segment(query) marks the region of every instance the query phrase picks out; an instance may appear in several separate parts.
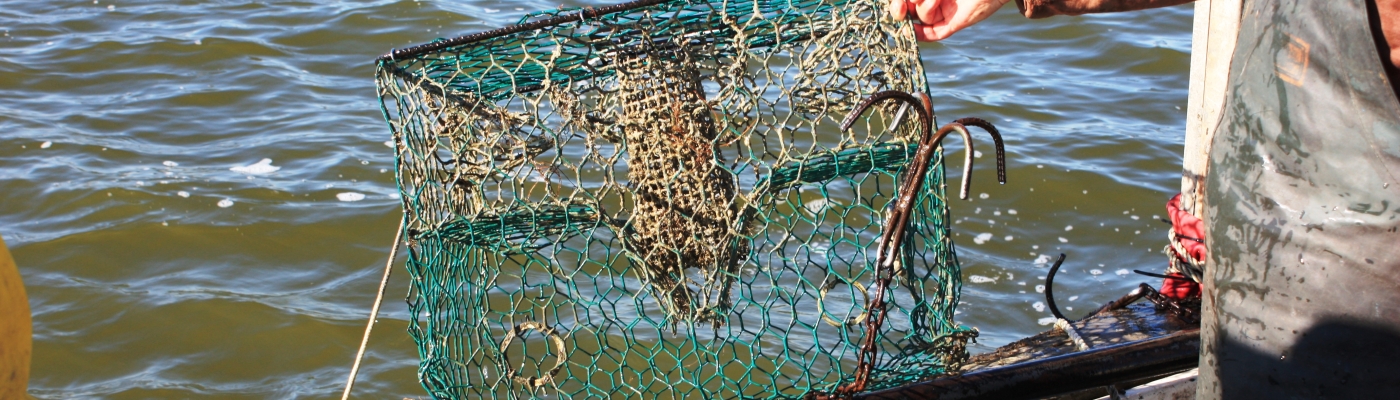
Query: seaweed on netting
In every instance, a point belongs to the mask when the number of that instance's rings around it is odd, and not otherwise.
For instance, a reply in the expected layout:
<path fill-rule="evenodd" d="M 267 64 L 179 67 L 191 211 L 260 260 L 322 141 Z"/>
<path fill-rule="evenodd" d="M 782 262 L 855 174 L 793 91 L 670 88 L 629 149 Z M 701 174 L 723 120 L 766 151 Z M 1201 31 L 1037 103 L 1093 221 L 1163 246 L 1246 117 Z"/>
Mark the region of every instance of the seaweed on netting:
<path fill-rule="evenodd" d="M 535 13 L 515 26 L 393 51 L 378 60 L 376 77 L 384 114 L 394 136 L 396 168 L 409 244 L 411 334 L 420 351 L 420 382 L 433 397 L 603 397 L 608 396 L 793 398 L 831 391 L 850 380 L 860 363 L 869 300 L 875 292 L 876 254 L 884 223 L 919 141 L 917 125 L 898 106 L 878 105 L 849 133 L 837 129 L 841 119 L 867 97 L 883 90 L 924 91 L 927 84 L 910 24 L 887 18 L 879 0 L 640 0 L 616 6 Z M 923 379 L 960 363 L 972 334 L 952 322 L 961 280 L 950 236 L 940 157 L 931 168 L 907 228 L 899 280 L 884 289 L 890 321 L 873 334 L 881 350 L 874 375 L 882 388 Z"/>

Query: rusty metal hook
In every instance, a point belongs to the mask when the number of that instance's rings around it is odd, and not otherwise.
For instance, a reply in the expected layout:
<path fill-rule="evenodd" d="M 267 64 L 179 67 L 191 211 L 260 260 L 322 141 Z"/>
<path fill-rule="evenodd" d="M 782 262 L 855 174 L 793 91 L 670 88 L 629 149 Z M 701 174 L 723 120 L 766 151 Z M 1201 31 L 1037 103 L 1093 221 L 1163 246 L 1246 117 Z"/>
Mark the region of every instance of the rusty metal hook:
<path fill-rule="evenodd" d="M 968 117 L 955 120 L 954 123 L 958 123 L 967 126 L 973 126 L 981 128 L 989 133 L 993 139 L 995 148 L 998 173 L 998 180 L 1000 184 L 1006 184 L 1005 157 L 1004 142 L 997 128 L 989 122 L 980 118 Z"/>
<path fill-rule="evenodd" d="M 976 126 L 988 132 L 993 139 L 996 150 L 998 178 L 999 184 L 1005 184 L 1006 180 L 1004 142 L 998 130 L 988 121 L 978 118 L 961 118 L 933 132 L 932 117 L 933 113 L 931 100 L 926 93 L 911 94 L 897 91 L 883 91 L 875 94 L 860 103 L 840 124 L 841 131 L 847 131 L 865 111 L 878 102 L 891 99 L 901 101 L 911 105 L 922 106 L 916 108 L 921 124 L 921 137 L 915 160 L 911 167 L 915 174 L 909 178 L 923 180 L 934 151 L 941 145 L 941 141 L 949 134 L 955 131 L 961 135 L 967 149 L 964 155 L 964 165 L 959 198 L 965 200 L 969 200 L 973 164 L 974 144 L 966 126 Z"/>
<path fill-rule="evenodd" d="M 973 161 L 973 144 L 970 134 L 962 122 L 946 124 L 935 132 L 933 128 L 933 111 L 930 97 L 925 93 L 914 94 L 898 91 L 885 91 L 874 94 L 860 103 L 841 123 L 840 129 L 845 132 L 874 104 L 887 100 L 905 102 L 905 109 L 913 107 L 919 116 L 920 138 L 916 153 L 906 172 L 894 206 L 886 218 L 884 231 L 879 241 L 874 283 L 871 287 L 866 309 L 870 316 L 865 319 L 866 337 L 861 347 L 860 364 L 854 372 L 852 382 L 840 386 L 831 394 L 812 393 L 811 398 L 840 398 L 865 390 L 872 375 L 876 354 L 878 350 L 877 336 L 886 316 L 885 289 L 890 286 L 902 244 L 918 196 L 922 191 L 930 166 L 943 138 L 956 131 L 962 136 L 967 148 L 965 155 L 960 198 L 968 199 Z M 962 119 L 971 125 L 981 127 L 991 133 L 997 145 L 999 180 L 1005 183 L 1004 160 L 1000 135 L 991 124 L 979 119 Z"/>

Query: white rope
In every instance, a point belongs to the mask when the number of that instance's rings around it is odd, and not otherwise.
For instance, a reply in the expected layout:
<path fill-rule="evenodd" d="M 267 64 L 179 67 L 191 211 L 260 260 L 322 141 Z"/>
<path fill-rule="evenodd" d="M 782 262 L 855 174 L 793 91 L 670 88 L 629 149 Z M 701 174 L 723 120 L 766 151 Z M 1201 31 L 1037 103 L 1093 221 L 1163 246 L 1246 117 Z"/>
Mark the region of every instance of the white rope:
<path fill-rule="evenodd" d="M 400 225 L 396 233 L 393 243 L 375 301 L 374 302 L 361 344 L 357 353 L 341 399 L 346 400 L 348 399 L 354 383 L 374 325 L 381 305 L 388 281 L 390 277 L 393 263 L 396 257 L 396 253 L 405 227 L 405 223 L 402 219 Z"/>

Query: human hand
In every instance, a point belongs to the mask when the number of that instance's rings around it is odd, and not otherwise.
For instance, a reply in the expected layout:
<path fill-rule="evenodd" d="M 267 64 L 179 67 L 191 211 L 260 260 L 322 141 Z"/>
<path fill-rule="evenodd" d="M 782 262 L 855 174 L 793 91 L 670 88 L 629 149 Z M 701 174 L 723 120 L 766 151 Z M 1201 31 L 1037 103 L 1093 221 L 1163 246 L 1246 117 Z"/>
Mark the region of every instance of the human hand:
<path fill-rule="evenodd" d="M 1010 0 L 889 0 L 889 11 L 892 17 L 902 20 L 907 19 L 914 20 L 916 37 L 919 41 L 937 41 L 945 39 L 957 32 L 987 18 Z"/>

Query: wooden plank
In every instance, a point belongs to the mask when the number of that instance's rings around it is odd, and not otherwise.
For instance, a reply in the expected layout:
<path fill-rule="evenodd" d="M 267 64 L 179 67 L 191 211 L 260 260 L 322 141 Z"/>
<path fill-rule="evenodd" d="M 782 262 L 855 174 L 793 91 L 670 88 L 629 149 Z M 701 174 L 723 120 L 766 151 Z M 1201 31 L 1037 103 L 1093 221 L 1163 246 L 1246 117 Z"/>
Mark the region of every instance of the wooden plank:
<path fill-rule="evenodd" d="M 1200 0 L 1196 2 L 1193 30 L 1192 52 L 1183 169 L 1181 208 L 1199 217 L 1203 216 L 1204 204 L 1204 178 L 1208 173 L 1208 158 L 1210 144 L 1224 105 L 1230 65 L 1239 29 L 1242 0 Z"/>

